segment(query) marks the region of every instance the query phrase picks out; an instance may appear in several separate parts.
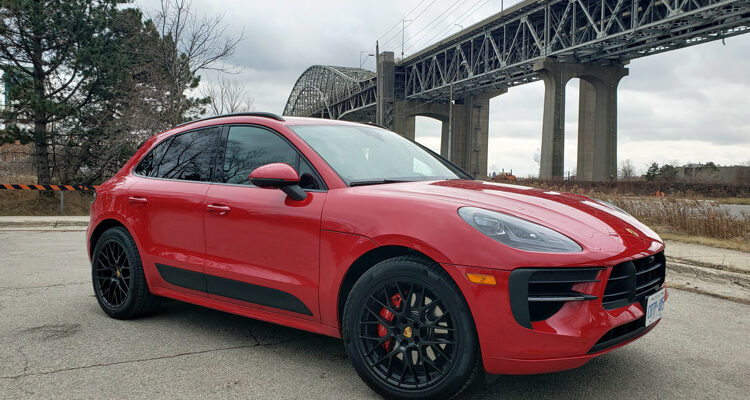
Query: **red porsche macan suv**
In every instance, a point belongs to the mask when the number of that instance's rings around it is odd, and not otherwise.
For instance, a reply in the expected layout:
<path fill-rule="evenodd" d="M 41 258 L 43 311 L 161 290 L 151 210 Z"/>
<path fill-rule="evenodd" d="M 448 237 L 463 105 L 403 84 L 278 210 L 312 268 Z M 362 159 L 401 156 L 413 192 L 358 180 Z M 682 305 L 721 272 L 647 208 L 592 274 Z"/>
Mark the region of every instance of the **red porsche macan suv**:
<path fill-rule="evenodd" d="M 98 188 L 87 233 L 94 291 L 101 308 L 113 318 L 130 319 L 150 310 L 161 296 L 343 339 L 351 362 L 365 383 L 388 398 L 449 398 L 466 387 L 483 370 L 492 374 L 533 374 L 573 368 L 646 334 L 661 317 L 665 296 L 663 242 L 654 232 L 623 211 L 609 204 L 575 195 L 475 180 L 456 166 L 414 142 L 377 126 L 321 119 L 285 118 L 266 113 L 246 113 L 199 120 L 156 135 L 145 142 L 119 173 Z"/>

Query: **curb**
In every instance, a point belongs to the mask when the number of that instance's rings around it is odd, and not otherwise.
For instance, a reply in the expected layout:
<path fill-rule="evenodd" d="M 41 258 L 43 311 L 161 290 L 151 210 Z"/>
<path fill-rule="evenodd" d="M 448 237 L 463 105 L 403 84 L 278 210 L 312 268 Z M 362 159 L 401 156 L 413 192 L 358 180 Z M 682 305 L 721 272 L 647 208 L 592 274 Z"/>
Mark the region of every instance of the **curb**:
<path fill-rule="evenodd" d="M 667 268 L 680 274 L 687 274 L 709 281 L 719 283 L 726 283 L 728 282 L 740 286 L 750 291 L 750 274 L 744 274 L 736 272 L 710 268 L 672 261 L 667 263 Z"/>
<path fill-rule="evenodd" d="M 4 220 L 0 219 L 0 231 L 64 231 L 69 230 L 73 231 L 86 230 L 88 223 L 88 218 L 84 219 L 73 220 L 69 219 L 41 219 L 37 220 L 33 219 L 23 220 L 25 219 L 15 220 Z"/>
<path fill-rule="evenodd" d="M 679 262 L 672 261 L 667 263 L 668 274 L 667 275 L 667 286 L 674 288 L 712 296 L 715 297 L 750 305 L 750 274 L 746 274 L 692 265 Z"/>

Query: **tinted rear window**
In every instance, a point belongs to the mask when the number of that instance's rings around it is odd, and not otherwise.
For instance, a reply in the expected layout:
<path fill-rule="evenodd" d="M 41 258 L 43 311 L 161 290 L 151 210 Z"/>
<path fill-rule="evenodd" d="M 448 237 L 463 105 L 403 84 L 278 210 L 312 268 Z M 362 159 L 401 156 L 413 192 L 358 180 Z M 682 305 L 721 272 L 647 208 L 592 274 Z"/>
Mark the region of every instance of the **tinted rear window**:
<path fill-rule="evenodd" d="M 209 128 L 177 135 L 157 145 L 141 162 L 135 169 L 136 174 L 159 178 L 197 181 L 210 181 L 211 177 L 212 162 L 215 156 L 216 146 L 219 131 L 218 128 Z"/>

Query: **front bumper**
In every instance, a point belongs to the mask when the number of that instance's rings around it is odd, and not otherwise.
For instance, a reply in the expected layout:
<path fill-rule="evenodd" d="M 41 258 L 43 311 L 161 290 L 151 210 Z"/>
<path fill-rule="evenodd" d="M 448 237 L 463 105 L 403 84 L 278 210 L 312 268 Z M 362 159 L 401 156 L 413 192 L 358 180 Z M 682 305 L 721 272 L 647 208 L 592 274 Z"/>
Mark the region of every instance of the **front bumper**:
<path fill-rule="evenodd" d="M 648 327 L 644 326 L 645 315 L 643 293 L 632 303 L 615 308 L 604 306 L 602 302 L 609 278 L 615 267 L 596 268 L 596 282 L 585 283 L 574 286 L 576 290 L 597 297 L 592 300 L 566 302 L 550 316 L 542 320 L 525 321 L 518 318 L 518 307 L 511 307 L 510 271 L 499 270 L 444 264 L 445 269 L 451 274 L 465 296 L 476 324 L 485 370 L 492 374 L 530 374 L 551 372 L 579 367 L 593 358 L 631 342 L 651 330 L 658 322 Z M 493 286 L 470 283 L 465 273 L 485 274 L 494 276 L 497 284 Z M 662 283 L 646 294 L 662 288 Z"/>
<path fill-rule="evenodd" d="M 488 356 L 483 354 L 482 358 L 485 371 L 491 374 L 514 375 L 524 375 L 554 372 L 577 368 L 582 366 L 592 359 L 606 353 L 631 343 L 652 330 L 659 322 L 659 320 L 636 335 L 614 346 L 595 353 L 578 356 L 552 358 L 530 359 L 522 359 Z"/>

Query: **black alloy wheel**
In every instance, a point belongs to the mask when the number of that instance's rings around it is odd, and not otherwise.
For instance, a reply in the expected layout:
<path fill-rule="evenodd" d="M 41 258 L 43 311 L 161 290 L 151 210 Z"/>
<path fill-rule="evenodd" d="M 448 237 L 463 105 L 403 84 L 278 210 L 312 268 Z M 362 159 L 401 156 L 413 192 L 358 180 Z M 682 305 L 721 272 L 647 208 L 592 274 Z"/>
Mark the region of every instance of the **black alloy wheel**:
<path fill-rule="evenodd" d="M 445 308 L 440 299 L 422 285 L 412 282 L 396 280 L 383 285 L 371 295 L 365 306 L 366 312 L 362 313 L 358 331 L 360 349 L 371 369 L 377 373 L 382 379 L 397 387 L 405 389 L 416 389 L 429 387 L 442 380 L 456 358 L 457 347 L 454 333 L 456 324 L 452 314 Z"/>
<path fill-rule="evenodd" d="M 108 239 L 102 246 L 94 263 L 94 272 L 95 286 L 97 289 L 97 295 L 108 308 L 115 309 L 121 306 L 127 299 L 130 292 L 130 287 L 132 280 L 132 272 L 125 249 L 119 241 L 115 239 Z"/>
<path fill-rule="evenodd" d="M 132 237 L 124 227 L 113 227 L 104 232 L 97 240 L 92 255 L 92 280 L 94 292 L 98 302 L 103 311 L 111 317 L 121 319 L 129 319 L 152 311 L 158 304 L 158 298 L 150 293 L 147 285 L 138 249 Z"/>
<path fill-rule="evenodd" d="M 346 304 L 343 320 L 345 345 L 355 368 L 368 385 L 387 398 L 417 399 L 422 398 L 450 398 L 463 390 L 477 374 L 479 361 L 478 348 L 473 320 L 462 296 L 446 272 L 428 261 L 414 256 L 405 256 L 384 261 L 367 271 L 354 286 Z"/>

